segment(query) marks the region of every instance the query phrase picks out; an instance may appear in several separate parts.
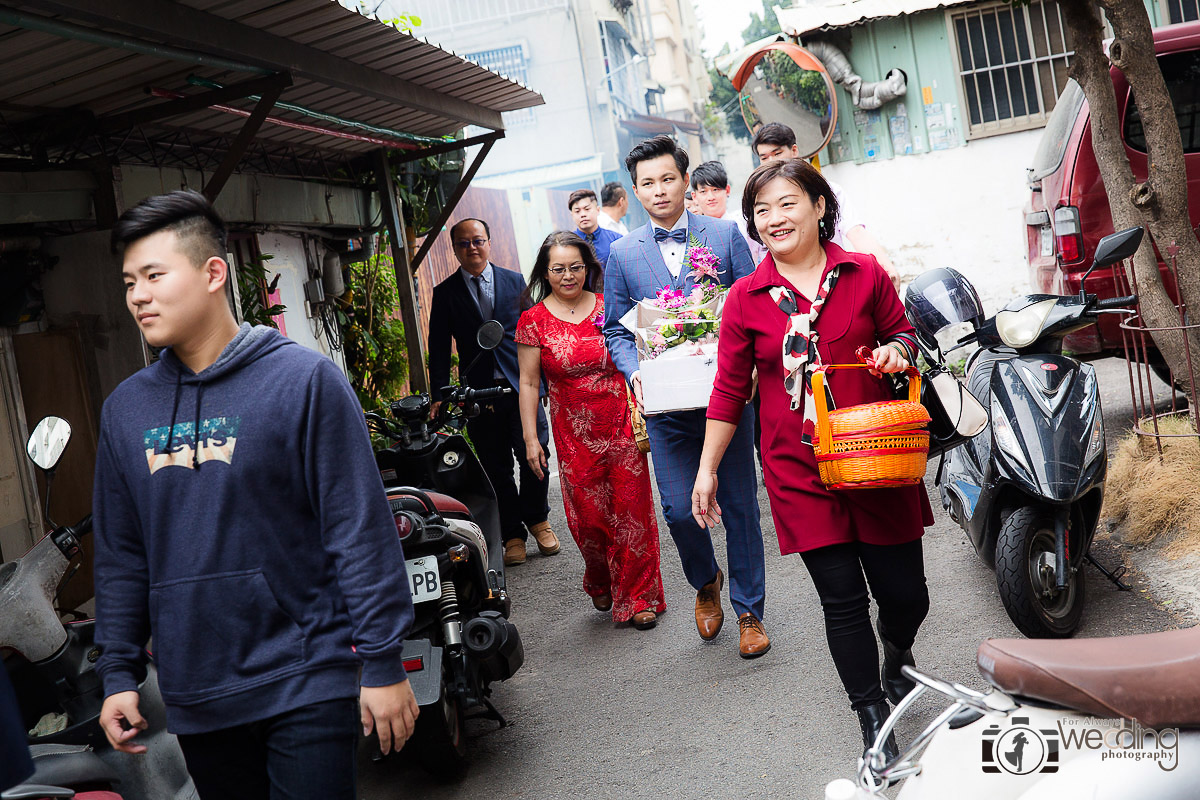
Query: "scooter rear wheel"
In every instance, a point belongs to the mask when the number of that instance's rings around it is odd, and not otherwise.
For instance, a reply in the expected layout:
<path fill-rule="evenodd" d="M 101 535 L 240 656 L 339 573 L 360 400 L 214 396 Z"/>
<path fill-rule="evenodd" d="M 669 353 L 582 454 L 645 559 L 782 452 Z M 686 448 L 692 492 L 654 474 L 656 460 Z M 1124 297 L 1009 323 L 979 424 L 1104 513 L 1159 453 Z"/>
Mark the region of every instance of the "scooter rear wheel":
<path fill-rule="evenodd" d="M 1085 597 L 1085 578 L 1077 571 L 1072 571 L 1065 589 L 1055 590 L 1053 568 L 1055 547 L 1054 518 L 1049 510 L 1032 506 L 1017 509 L 1007 517 L 997 537 L 995 563 L 998 589 L 1006 611 L 1020 632 L 1029 638 L 1062 638 L 1072 636 L 1080 625 Z"/>
<path fill-rule="evenodd" d="M 461 778 L 466 771 L 467 761 L 466 734 L 464 728 L 464 716 L 459 701 L 448 693 L 446 686 L 443 682 L 437 703 L 422 710 L 417 720 L 412 741 L 422 768 L 435 777 L 448 781 Z"/>

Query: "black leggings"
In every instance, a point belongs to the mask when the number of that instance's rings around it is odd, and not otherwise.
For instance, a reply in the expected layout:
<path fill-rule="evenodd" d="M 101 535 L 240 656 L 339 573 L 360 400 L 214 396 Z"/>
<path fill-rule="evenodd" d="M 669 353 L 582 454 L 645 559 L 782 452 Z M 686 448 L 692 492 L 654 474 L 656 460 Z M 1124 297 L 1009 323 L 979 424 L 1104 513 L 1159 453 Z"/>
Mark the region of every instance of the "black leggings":
<path fill-rule="evenodd" d="M 832 545 L 801 553 L 822 602 L 829 649 L 854 710 L 885 700 L 880 681 L 879 658 L 875 635 L 871 628 L 869 589 L 879 608 L 881 634 L 893 645 L 902 650 L 911 648 L 918 630 L 928 611 L 929 599 L 924 574 L 921 539 L 899 545 L 872 545 L 859 542 Z"/>

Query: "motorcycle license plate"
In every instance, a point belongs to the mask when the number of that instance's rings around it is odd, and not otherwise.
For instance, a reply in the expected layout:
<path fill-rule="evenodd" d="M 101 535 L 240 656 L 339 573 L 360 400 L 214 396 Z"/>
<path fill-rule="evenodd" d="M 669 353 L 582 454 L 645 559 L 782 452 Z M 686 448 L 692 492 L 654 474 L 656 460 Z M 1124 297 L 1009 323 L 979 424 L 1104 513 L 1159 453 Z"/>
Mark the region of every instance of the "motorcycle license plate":
<path fill-rule="evenodd" d="M 440 599 L 442 592 L 439 570 L 436 557 L 431 556 L 421 558 L 406 560 L 406 566 L 409 579 L 413 604 Z"/>

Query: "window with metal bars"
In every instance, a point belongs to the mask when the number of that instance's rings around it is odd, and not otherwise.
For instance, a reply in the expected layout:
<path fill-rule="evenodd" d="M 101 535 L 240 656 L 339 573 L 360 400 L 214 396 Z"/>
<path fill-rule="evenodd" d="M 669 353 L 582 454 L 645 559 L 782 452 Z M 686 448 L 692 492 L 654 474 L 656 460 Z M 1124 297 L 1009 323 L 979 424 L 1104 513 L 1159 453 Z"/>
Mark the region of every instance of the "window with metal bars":
<path fill-rule="evenodd" d="M 1171 24 L 1200 20 L 1200 0 L 1164 0 L 1168 19 Z"/>
<path fill-rule="evenodd" d="M 464 54 L 462 57 L 487 69 L 528 86 L 528 66 L 523 47 L 519 45 L 511 46 Z M 507 128 L 517 127 L 534 123 L 535 117 L 534 109 L 530 108 L 507 112 L 502 115 Z"/>
<path fill-rule="evenodd" d="M 1024 6 L 997 4 L 948 13 L 948 21 L 956 45 L 964 103 L 968 138 L 1026 129 L 1044 125 L 1066 83 L 1072 51 L 1069 34 L 1057 4 L 1052 0 L 1035 0 Z"/>

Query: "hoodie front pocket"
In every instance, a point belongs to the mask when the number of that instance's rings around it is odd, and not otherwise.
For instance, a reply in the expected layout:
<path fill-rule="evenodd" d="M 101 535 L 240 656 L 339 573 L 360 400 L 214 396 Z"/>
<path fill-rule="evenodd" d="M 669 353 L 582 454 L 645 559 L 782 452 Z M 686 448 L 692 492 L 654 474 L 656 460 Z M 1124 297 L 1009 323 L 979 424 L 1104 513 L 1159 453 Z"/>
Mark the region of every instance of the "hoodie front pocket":
<path fill-rule="evenodd" d="M 150 587 L 150 607 L 156 658 L 162 690 L 167 699 L 179 704 L 197 702 L 242 691 L 267 682 L 281 673 L 288 673 L 305 661 L 305 642 L 298 624 L 279 604 L 261 569 L 171 581 Z"/>

